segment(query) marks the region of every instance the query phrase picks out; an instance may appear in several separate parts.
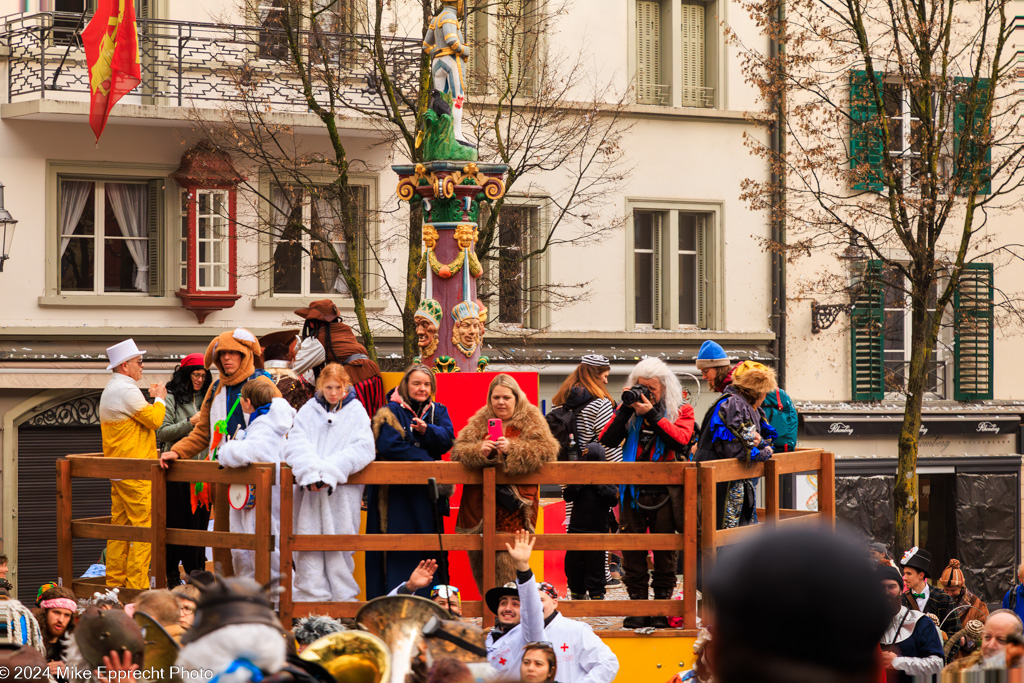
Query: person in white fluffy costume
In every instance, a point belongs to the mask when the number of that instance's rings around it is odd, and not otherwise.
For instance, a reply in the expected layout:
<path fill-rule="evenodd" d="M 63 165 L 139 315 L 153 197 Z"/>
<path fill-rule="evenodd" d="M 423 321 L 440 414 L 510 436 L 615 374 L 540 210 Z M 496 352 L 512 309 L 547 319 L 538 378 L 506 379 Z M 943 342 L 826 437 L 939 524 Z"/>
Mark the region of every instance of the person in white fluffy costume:
<path fill-rule="evenodd" d="M 363 469 L 374 460 L 375 451 L 370 419 L 351 386 L 344 368 L 340 364 L 331 363 L 324 368 L 319 376 L 315 397 L 299 410 L 287 439 L 285 461 L 292 468 L 297 486 L 294 502 L 294 529 L 296 534 L 359 534 L 362 485 L 345 485 L 349 476 Z M 293 583 L 293 600 L 298 601 L 350 601 L 358 595 L 360 589 L 353 576 L 354 564 L 352 551 L 342 552 L 295 552 L 295 571 Z"/>
<path fill-rule="evenodd" d="M 291 427 L 296 412 L 273 384 L 267 381 L 249 381 L 242 387 L 240 406 L 247 417 L 248 427 L 219 449 L 219 462 L 225 467 L 244 467 L 254 463 L 276 463 L 279 477 L 280 463 L 283 459 L 286 434 Z M 280 509 L 279 486 L 274 484 L 271 495 L 271 532 L 276 540 L 271 555 L 271 579 L 276 580 L 280 576 L 278 539 L 280 534 Z M 236 509 L 232 507 L 229 514 L 230 532 L 255 534 L 256 509 Z M 235 576 L 255 578 L 254 551 L 232 549 L 232 560 Z"/>
<path fill-rule="evenodd" d="M 287 661 L 287 652 L 284 631 L 274 613 L 267 592 L 251 579 L 217 577 L 214 582 L 200 587 L 202 594 L 197 605 L 193 627 L 184 634 L 176 664 L 183 669 L 182 680 L 191 681 L 215 680 L 219 683 L 255 683 L 284 669 Z"/>

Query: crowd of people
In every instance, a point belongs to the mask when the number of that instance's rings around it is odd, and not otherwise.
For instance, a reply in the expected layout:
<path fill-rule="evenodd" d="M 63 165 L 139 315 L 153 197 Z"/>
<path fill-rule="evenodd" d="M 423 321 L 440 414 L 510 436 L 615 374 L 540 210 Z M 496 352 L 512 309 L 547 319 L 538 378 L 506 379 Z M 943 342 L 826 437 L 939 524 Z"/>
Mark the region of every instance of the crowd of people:
<path fill-rule="evenodd" d="M 417 363 L 407 368 L 395 390 L 385 394 L 380 372 L 332 303 L 324 299 L 296 311 L 307 322 L 302 330 L 281 330 L 259 339 L 243 327 L 219 333 L 204 350 L 184 357 L 167 386 L 150 385 L 148 402 L 139 385 L 145 354 L 130 338 L 108 349 L 111 378 L 100 401 L 104 454 L 113 457 L 149 458 L 159 451 L 160 466 L 171 467 L 179 459 L 216 459 L 223 467 L 242 467 L 259 462 L 289 465 L 294 475 L 294 528 L 299 534 L 358 534 L 361 506 L 366 506 L 366 534 L 439 534 L 442 517 L 450 514 L 451 487 L 414 484 L 361 487 L 346 482 L 373 461 L 433 462 L 450 453 L 451 460 L 473 469 L 496 467 L 508 475 L 531 475 L 553 460 L 664 462 L 736 458 L 751 464 L 795 443 L 795 411 L 768 367 L 749 361 L 734 366 L 721 346 L 710 340 L 702 345 L 696 361 L 710 387 L 722 393 L 699 426 L 677 376 L 658 358 L 644 358 L 632 369 L 619 402 L 609 390 L 610 362 L 600 355 L 586 355 L 556 393 L 553 410 L 545 417 L 510 374 L 496 374 L 479 409 L 456 434 L 446 406 L 435 400 L 436 382 L 433 370 Z M 681 530 L 686 511 L 677 485 L 617 486 L 563 485 L 568 533 L 669 533 Z M 349 601 L 358 595 L 352 552 L 295 552 L 293 598 L 298 601 Z M 653 551 L 653 571 L 647 571 L 648 551 L 622 552 L 622 578 L 631 600 L 670 599 L 676 587 L 678 557 L 674 551 Z M 612 583 L 608 552 L 575 550 L 565 555 L 568 598 L 599 600 Z M 366 553 L 366 596 L 371 599 L 386 594 L 429 556 L 427 552 L 398 550 Z M 167 497 L 167 523 L 177 528 L 207 529 L 211 520 L 210 486 L 198 483 L 171 483 Z M 535 527 L 539 508 L 539 486 L 507 483 L 497 488 L 496 530 L 507 533 Z M 149 545 L 111 540 L 106 555 L 107 585 L 149 588 Z M 125 480 L 112 483 L 112 516 L 115 524 L 149 525 L 149 482 Z M 721 529 L 755 522 L 752 481 L 723 485 L 716 523 Z M 458 533 L 479 534 L 485 514 L 483 492 L 477 484 L 463 486 L 455 527 Z M 180 585 L 183 575 L 206 568 L 205 549 L 170 545 L 167 554 L 167 585 Z M 244 500 L 228 512 L 231 532 L 254 533 L 256 511 Z M 496 584 L 513 583 L 517 572 L 508 552 L 496 554 Z M 233 550 L 233 575 L 255 577 L 252 550 Z M 666 616 L 627 617 L 625 628 L 668 628 Z M 474 580 L 482 587 L 481 552 L 468 552 Z M 271 532 L 279 537 L 279 493 L 273 492 Z M 760 407 L 772 396 L 778 430 Z M 276 548 L 271 557 L 271 578 L 279 577 L 281 559 Z"/>

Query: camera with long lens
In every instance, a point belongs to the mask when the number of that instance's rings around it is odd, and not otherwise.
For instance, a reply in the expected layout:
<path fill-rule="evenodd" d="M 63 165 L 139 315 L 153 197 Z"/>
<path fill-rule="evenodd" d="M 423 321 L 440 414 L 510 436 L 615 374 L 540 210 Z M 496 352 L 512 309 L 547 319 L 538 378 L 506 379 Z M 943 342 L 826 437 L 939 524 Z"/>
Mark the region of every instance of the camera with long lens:
<path fill-rule="evenodd" d="M 645 398 L 652 404 L 655 402 L 650 389 L 646 386 L 638 384 L 625 390 L 622 395 L 621 400 L 624 405 L 631 405 L 641 400 L 641 398 Z"/>

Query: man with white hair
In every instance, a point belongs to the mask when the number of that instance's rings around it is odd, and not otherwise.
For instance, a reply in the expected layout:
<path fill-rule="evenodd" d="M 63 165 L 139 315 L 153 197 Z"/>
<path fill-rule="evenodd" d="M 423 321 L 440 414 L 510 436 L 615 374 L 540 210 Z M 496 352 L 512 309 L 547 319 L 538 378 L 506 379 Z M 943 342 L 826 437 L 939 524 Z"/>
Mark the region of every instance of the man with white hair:
<path fill-rule="evenodd" d="M 992 670 L 1005 670 L 1007 666 L 1006 650 L 1008 636 L 1024 634 L 1024 624 L 1015 613 L 1007 609 L 993 610 L 985 622 L 980 648 L 974 653 L 952 663 L 944 669 L 942 673 L 956 673 Z"/>
<path fill-rule="evenodd" d="M 668 462 L 687 459 L 688 446 L 694 427 L 694 412 L 692 406 L 684 403 L 680 382 L 664 362 L 656 358 L 645 358 L 638 363 L 629 376 L 620 405 L 600 436 L 600 443 L 609 448 L 623 446 L 623 462 Z M 625 533 L 672 533 L 677 530 L 668 485 L 623 485 L 619 487 L 620 503 L 620 532 Z M 623 551 L 624 580 L 630 600 L 648 600 L 648 584 L 653 588 L 655 599 L 670 599 L 675 585 L 676 551 L 653 551 L 654 569 L 648 577 L 647 550 Z M 630 616 L 623 621 L 623 628 L 668 628 L 668 621 L 666 616 Z"/>
<path fill-rule="evenodd" d="M 101 396 L 99 410 L 103 452 L 105 457 L 148 459 L 157 460 L 156 429 L 162 426 L 165 414 L 166 387 L 162 384 L 151 385 L 150 394 L 156 401 L 151 405 L 136 383 L 142 379 L 144 351 L 139 350 L 133 339 L 127 339 L 107 349 L 108 367 L 113 373 Z M 108 586 L 124 586 L 135 589 L 148 589 L 151 549 L 148 543 L 113 541 L 107 543 L 106 566 L 106 582 Z M 113 524 L 141 527 L 150 527 L 151 513 L 150 481 L 145 480 L 117 480 L 111 479 L 111 515 Z"/>

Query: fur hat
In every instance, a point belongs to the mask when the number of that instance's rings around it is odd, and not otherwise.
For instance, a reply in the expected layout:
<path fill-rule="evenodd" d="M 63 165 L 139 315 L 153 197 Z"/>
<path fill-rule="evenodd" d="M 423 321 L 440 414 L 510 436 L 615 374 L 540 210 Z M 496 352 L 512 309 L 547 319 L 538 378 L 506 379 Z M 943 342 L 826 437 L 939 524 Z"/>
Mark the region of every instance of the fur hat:
<path fill-rule="evenodd" d="M 340 313 L 335 304 L 329 299 L 312 301 L 308 306 L 295 310 L 294 313 L 300 317 L 307 320 L 320 320 L 328 323 L 337 321 L 341 319 Z"/>
<path fill-rule="evenodd" d="M 776 375 L 774 370 L 760 363 L 749 361 L 745 361 L 736 367 L 733 373 L 732 383 L 736 388 L 755 395 L 766 395 L 777 388 Z"/>
<path fill-rule="evenodd" d="M 703 370 L 715 367 L 729 367 L 731 364 L 727 354 L 721 346 L 712 340 L 707 340 L 701 345 L 696 358 L 696 365 L 699 370 Z"/>
<path fill-rule="evenodd" d="M 329 634 L 346 630 L 345 626 L 339 621 L 327 616 L 312 614 L 298 620 L 293 627 L 293 636 L 299 645 L 308 645 L 322 637 Z"/>
<path fill-rule="evenodd" d="M 955 559 L 951 559 L 946 567 L 941 574 L 938 583 L 939 588 L 954 587 L 961 587 L 965 586 L 965 578 L 960 566 L 959 560 Z"/>
<path fill-rule="evenodd" d="M 204 362 L 207 368 L 216 366 L 221 375 L 221 383 L 231 386 L 249 377 L 255 372 L 256 362 L 261 356 L 261 348 L 257 339 L 250 331 L 244 328 L 237 328 L 233 330 L 222 332 L 211 341 L 205 353 Z M 225 372 L 219 358 L 219 354 L 225 351 L 235 351 L 242 354 L 242 362 L 238 371 L 230 377 Z"/>

